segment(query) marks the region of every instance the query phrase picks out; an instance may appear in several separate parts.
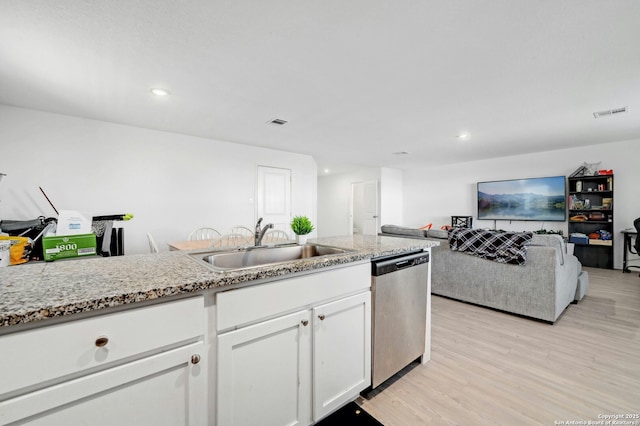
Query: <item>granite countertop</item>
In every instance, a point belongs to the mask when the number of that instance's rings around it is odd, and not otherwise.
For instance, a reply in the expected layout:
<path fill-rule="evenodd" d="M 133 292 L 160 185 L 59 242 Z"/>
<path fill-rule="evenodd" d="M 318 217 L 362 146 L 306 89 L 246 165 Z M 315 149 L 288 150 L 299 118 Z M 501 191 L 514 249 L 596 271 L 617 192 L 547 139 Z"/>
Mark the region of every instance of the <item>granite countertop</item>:
<path fill-rule="evenodd" d="M 50 262 L 36 262 L 0 268 L 0 327 L 6 327 L 69 315 L 166 297 L 191 293 L 254 281 L 283 277 L 290 274 L 366 260 L 375 257 L 439 245 L 437 241 L 411 239 L 380 236 L 346 236 L 314 239 L 310 242 L 354 250 L 348 253 L 300 260 L 236 271 L 215 271 L 197 262 L 186 252 L 172 252 L 111 257 L 98 257 Z"/>

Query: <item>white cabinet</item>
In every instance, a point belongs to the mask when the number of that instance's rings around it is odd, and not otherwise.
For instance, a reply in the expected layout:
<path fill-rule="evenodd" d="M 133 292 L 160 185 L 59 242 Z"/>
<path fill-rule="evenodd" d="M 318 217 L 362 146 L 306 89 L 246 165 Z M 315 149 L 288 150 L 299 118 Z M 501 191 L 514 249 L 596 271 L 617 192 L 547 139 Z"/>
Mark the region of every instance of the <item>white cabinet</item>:
<path fill-rule="evenodd" d="M 0 335 L 0 426 L 33 425 L 54 426 L 134 424 L 142 426 L 267 425 L 307 425 L 315 422 L 356 397 L 370 384 L 371 326 L 370 263 L 364 262 L 225 291 L 211 291 L 203 295 L 150 305 L 131 305 L 131 309 L 97 311 L 97 315 L 79 315 L 68 321 L 45 321 L 42 326 Z"/>
<path fill-rule="evenodd" d="M 218 425 L 306 425 L 311 423 L 311 400 L 309 396 L 311 383 L 311 338 L 310 311 L 301 311 L 220 335 L 218 342 Z"/>
<path fill-rule="evenodd" d="M 217 426 L 239 425 L 309 425 L 353 399 L 370 384 L 371 364 L 371 317 L 370 266 L 366 264 L 270 284 L 269 297 L 261 299 L 262 306 L 279 306 L 285 311 L 281 315 L 257 322 L 256 311 L 261 312 L 259 307 L 249 309 L 263 296 L 263 290 L 256 287 L 221 293 L 218 299 L 218 323 L 238 328 L 218 335 L 217 386 Z M 246 325 L 233 325 L 234 319 L 251 321 Z M 294 287 L 301 297 L 291 296 Z"/>
<path fill-rule="evenodd" d="M 371 384 L 371 292 L 361 294 L 316 307 L 313 311 L 314 332 L 313 337 L 313 404 L 314 422 L 350 401 L 361 391 Z"/>
<path fill-rule="evenodd" d="M 125 424 L 148 425 L 206 425 L 206 362 L 200 362 L 205 355 L 204 334 L 204 306 L 201 296 L 180 301 L 171 302 L 44 327 L 0 337 L 0 357 L 4 361 L 0 366 L 3 379 L 0 389 L 0 425 L 102 425 Z"/>

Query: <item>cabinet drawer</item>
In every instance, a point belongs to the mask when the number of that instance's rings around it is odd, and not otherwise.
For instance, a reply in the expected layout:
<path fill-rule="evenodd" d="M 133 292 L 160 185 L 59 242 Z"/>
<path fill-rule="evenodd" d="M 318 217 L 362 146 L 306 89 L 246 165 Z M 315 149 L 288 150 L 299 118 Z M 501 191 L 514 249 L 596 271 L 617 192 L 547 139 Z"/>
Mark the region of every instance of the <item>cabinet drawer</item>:
<path fill-rule="evenodd" d="M 90 369 L 94 371 L 113 363 L 136 358 L 142 354 L 148 354 L 159 351 L 161 348 L 196 339 L 204 334 L 204 307 L 202 296 L 182 300 L 138 308 L 16 333 L 0 337 L 0 400 L 8 397 L 7 393 L 26 388 L 32 389 L 54 383 L 57 379 Z"/>
<path fill-rule="evenodd" d="M 240 326 L 278 315 L 334 298 L 366 290 L 371 287 L 371 267 L 369 262 L 350 266 L 264 284 L 218 293 L 216 298 L 217 312 L 216 330 L 220 331 Z"/>
<path fill-rule="evenodd" d="M 206 402 L 206 376 L 203 370 L 189 361 L 193 354 L 204 354 L 204 342 L 196 342 L 144 358 L 59 383 L 31 393 L 0 401 L 0 425 L 35 425 L 58 426 L 83 425 L 100 426 L 129 425 L 178 426 L 185 425 L 205 425 L 203 406 Z"/>

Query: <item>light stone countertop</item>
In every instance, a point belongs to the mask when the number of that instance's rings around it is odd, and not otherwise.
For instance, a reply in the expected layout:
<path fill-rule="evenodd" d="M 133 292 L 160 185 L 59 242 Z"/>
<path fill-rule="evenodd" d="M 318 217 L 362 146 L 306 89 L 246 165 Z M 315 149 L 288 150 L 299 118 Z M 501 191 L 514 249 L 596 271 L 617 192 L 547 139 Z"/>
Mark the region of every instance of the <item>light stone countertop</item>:
<path fill-rule="evenodd" d="M 236 271 L 214 271 L 203 264 L 199 264 L 185 252 L 181 251 L 111 257 L 97 257 L 49 262 L 31 262 L 26 264 L 0 268 L 0 327 L 7 327 L 85 312 L 167 297 L 199 292 L 210 289 L 281 277 L 296 273 L 315 270 L 369 259 L 376 257 L 440 245 L 437 241 L 377 236 L 346 236 L 313 239 L 308 242 L 339 247 L 355 251 L 342 254 L 306 259 Z"/>

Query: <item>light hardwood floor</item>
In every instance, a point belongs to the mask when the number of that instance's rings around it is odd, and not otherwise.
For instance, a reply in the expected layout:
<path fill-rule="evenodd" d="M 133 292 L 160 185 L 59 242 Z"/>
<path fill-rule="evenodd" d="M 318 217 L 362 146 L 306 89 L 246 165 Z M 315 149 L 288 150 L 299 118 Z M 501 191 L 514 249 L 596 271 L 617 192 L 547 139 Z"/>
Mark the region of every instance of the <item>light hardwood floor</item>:
<path fill-rule="evenodd" d="M 640 278 L 637 272 L 624 274 L 619 270 L 586 268 L 590 277 L 590 288 L 584 299 L 577 304 L 571 304 L 554 325 L 544 323 L 435 296 L 432 302 L 432 360 L 424 366 L 418 364 L 370 399 L 360 398 L 357 402 L 386 426 L 436 425 L 555 425 L 574 421 L 599 421 L 603 415 L 640 415 Z M 628 421 L 640 426 L 640 419 L 622 419 Z"/>

